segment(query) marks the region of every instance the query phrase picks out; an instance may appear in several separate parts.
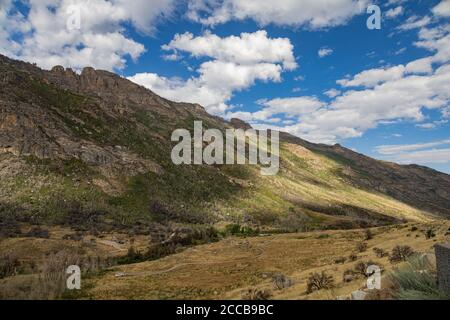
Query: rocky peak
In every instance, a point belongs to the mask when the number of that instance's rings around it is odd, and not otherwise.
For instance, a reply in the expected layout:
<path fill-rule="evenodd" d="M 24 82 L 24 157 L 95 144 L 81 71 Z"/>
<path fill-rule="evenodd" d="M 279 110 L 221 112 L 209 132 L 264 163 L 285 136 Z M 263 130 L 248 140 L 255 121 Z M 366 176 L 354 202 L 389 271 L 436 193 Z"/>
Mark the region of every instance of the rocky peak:
<path fill-rule="evenodd" d="M 245 130 L 252 129 L 252 126 L 246 122 L 240 119 L 236 118 L 232 118 L 230 121 L 230 124 L 236 129 L 241 129 Z"/>

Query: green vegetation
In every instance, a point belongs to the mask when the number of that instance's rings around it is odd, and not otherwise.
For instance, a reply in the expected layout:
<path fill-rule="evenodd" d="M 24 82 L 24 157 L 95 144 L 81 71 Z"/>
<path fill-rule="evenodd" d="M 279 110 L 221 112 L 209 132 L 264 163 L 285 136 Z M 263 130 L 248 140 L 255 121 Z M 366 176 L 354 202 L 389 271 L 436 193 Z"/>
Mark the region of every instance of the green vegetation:
<path fill-rule="evenodd" d="M 448 300 L 450 297 L 439 290 L 434 269 L 426 257 L 420 256 L 416 256 L 408 260 L 406 264 L 397 270 L 392 272 L 392 274 L 388 277 L 393 284 L 395 289 L 394 298 L 401 300 Z"/>

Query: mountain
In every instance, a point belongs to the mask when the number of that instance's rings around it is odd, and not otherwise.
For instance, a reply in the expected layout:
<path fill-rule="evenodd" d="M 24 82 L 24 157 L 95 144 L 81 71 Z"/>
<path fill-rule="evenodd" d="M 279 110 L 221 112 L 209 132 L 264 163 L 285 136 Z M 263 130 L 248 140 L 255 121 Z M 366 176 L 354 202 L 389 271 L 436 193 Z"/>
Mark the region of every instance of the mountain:
<path fill-rule="evenodd" d="M 414 165 L 406 166 L 375 160 L 337 145 L 333 146 L 310 143 L 286 133 L 281 134 L 281 169 L 277 176 L 262 176 L 258 167 L 247 165 L 216 166 L 173 165 L 170 156 L 172 147 L 171 134 L 177 128 L 193 129 L 195 120 L 202 120 L 205 128 L 250 128 L 245 122 L 235 119 L 229 122 L 209 114 L 200 105 L 172 102 L 113 73 L 86 68 L 79 74 L 59 66 L 49 71 L 42 70 L 34 65 L 0 56 L 0 227 L 4 235 L 15 221 L 73 226 L 88 230 L 132 229 L 136 232 L 156 233 L 169 223 L 184 225 L 201 225 L 238 223 L 263 228 L 286 231 L 297 230 L 334 229 L 374 226 L 406 221 L 426 221 L 450 217 L 450 176 L 427 168 Z"/>

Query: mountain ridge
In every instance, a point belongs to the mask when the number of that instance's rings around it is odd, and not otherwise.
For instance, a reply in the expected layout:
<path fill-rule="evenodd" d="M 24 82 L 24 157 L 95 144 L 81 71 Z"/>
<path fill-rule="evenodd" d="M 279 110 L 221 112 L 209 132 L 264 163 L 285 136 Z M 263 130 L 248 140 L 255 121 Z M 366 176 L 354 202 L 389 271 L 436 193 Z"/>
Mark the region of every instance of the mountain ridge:
<path fill-rule="evenodd" d="M 332 146 L 311 143 L 286 133 L 281 133 L 281 175 L 272 179 L 260 177 L 256 169 L 249 166 L 191 166 L 177 167 L 170 163 L 171 133 L 176 128 L 192 128 L 194 120 L 202 120 L 207 128 L 249 128 L 248 124 L 237 119 L 228 122 L 218 117 L 210 115 L 200 105 L 174 102 L 164 99 L 147 89 L 110 72 L 86 68 L 79 74 L 59 66 L 49 71 L 42 70 L 31 64 L 0 56 L 0 175 L 5 183 L 0 188 L 0 203 L 23 207 L 33 216 L 59 223 L 66 221 L 73 208 L 60 203 L 75 203 L 81 215 L 100 211 L 126 225 L 149 219 L 154 222 L 172 220 L 184 223 L 208 223 L 240 221 L 255 225 L 275 225 L 279 228 L 302 227 L 306 225 L 310 228 L 375 225 L 413 219 L 450 218 L 450 176 L 419 166 L 402 166 L 369 158 L 338 145 Z M 63 211 L 55 218 L 54 210 Z"/>

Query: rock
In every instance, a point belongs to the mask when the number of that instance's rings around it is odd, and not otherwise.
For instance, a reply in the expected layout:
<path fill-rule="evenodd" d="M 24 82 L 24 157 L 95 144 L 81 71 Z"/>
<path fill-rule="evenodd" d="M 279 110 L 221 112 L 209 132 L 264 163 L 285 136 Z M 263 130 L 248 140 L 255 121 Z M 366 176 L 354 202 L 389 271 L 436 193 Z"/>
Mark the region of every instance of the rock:
<path fill-rule="evenodd" d="M 351 293 L 351 299 L 354 300 L 365 300 L 365 299 L 367 295 L 367 293 L 361 290 L 358 290 Z"/>

